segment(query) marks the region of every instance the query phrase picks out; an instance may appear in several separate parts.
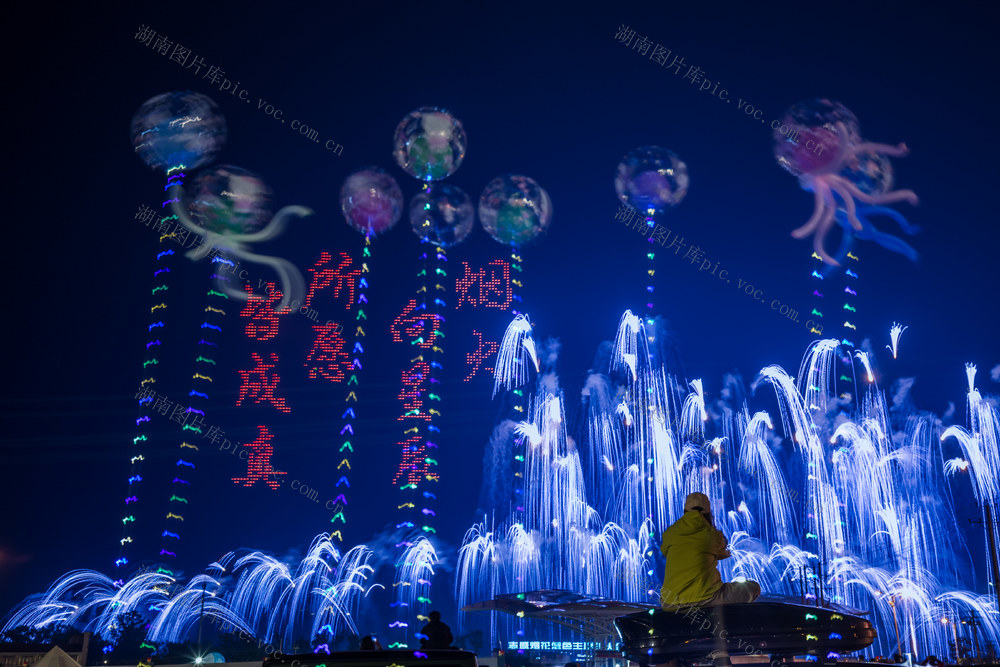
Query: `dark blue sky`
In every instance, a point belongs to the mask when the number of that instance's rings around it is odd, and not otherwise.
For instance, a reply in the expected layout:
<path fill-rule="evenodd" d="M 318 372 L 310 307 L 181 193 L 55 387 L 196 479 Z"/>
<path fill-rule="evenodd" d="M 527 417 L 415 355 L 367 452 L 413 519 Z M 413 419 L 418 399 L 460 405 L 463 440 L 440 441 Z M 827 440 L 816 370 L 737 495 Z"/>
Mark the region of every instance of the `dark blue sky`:
<path fill-rule="evenodd" d="M 561 340 L 560 375 L 571 412 L 599 342 L 612 337 L 622 311 L 646 303 L 644 241 L 612 220 L 618 207 L 611 180 L 621 155 L 640 145 L 657 144 L 674 150 L 689 166 L 691 191 L 664 223 L 731 274 L 804 313 L 810 309 L 809 243 L 788 236 L 812 213 L 812 196 L 774 162 L 769 123 L 795 102 L 820 96 L 839 100 L 856 113 L 866 139 L 911 147 L 909 157 L 893 159 L 897 187 L 916 190 L 922 203 L 895 206 L 923 231 L 911 241 L 922 256 L 917 265 L 871 244 L 864 245 L 858 327 L 873 339 L 887 381 L 914 375 L 917 407 L 942 413 L 953 400 L 962 421 L 966 361 L 979 365 L 979 387 L 997 393 L 988 371 L 999 363 L 995 191 L 997 178 L 996 9 L 981 3 L 839 3 L 835 5 L 501 3 L 486 9 L 451 3 L 216 3 L 206 6 L 130 3 L 111 9 L 31 9 L 4 44 L 8 73 L 8 234 L 3 265 L 8 292 L 2 450 L 5 490 L 0 525 L 0 606 L 3 610 L 71 568 L 108 570 L 116 554 L 145 324 L 155 238 L 133 218 L 140 204 L 158 204 L 162 181 L 132 154 L 128 123 L 141 102 L 163 91 L 190 89 L 212 96 L 226 116 L 230 135 L 219 161 L 260 173 L 280 204 L 301 204 L 316 211 L 269 248 L 305 270 L 323 250 L 357 252 L 362 241 L 338 213 L 337 191 L 351 169 L 374 163 L 393 172 L 409 200 L 417 185 L 390 160 L 392 133 L 402 116 L 420 105 L 442 105 L 462 120 L 469 139 L 467 159 L 451 180 L 474 198 L 494 176 L 510 172 L 528 174 L 548 190 L 556 213 L 549 234 L 524 250 L 524 306 L 539 337 Z M 659 260 L 655 277 L 657 311 L 672 322 L 688 378 L 703 377 L 708 396 L 717 396 L 725 372 L 740 371 L 749 383 L 758 369 L 775 362 L 794 374 L 811 335 L 745 294 L 669 253 Z M 397 457 L 396 397 L 403 355 L 389 343 L 388 322 L 412 294 L 418 244 L 405 221 L 376 242 L 368 323 L 370 355 L 359 414 L 358 503 L 351 519 L 352 541 L 361 541 L 393 520 L 390 479 Z M 329 515 L 288 491 L 238 490 L 224 480 L 242 471 L 224 455 L 207 450 L 186 567 L 199 567 L 240 545 L 285 552 L 322 531 Z M 504 318 L 464 310 L 449 318 L 441 445 L 442 539 L 454 545 L 473 520 L 482 456 L 497 410 L 488 380 L 462 384 L 473 327 L 502 337 Z M 284 470 L 315 487 L 328 467 L 322 441 L 331 431 L 323 403 L 336 395 L 302 379 L 301 358 L 311 341 L 307 322 L 290 322 L 280 341 L 293 413 L 281 423 Z M 766 124 L 699 90 L 613 39 L 621 23 L 662 44 L 763 113 Z M 248 105 L 133 38 L 143 24 L 192 50 L 249 91 Z M 232 321 L 228 381 L 210 421 L 244 437 L 256 424 L 234 408 L 236 374 L 252 348 Z M 483 265 L 505 252 L 478 227 L 469 241 L 451 251 L 451 264 Z M 256 108 L 262 99 L 344 146 L 336 156 Z M 896 363 L 883 351 L 893 320 L 908 324 Z M 187 288 L 194 290 L 206 269 L 188 264 Z"/>

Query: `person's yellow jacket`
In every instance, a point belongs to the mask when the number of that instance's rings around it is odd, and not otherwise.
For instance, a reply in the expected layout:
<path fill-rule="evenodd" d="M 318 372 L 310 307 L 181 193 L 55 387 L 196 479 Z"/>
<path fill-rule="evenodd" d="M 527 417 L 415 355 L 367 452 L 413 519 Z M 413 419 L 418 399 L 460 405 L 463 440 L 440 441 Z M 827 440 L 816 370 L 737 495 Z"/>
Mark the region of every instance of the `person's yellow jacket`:
<path fill-rule="evenodd" d="M 690 604 L 708 600 L 722 587 L 722 579 L 717 567 L 717 561 L 731 556 L 727 550 L 728 542 L 722 532 L 714 528 L 700 512 L 688 511 L 663 533 L 661 551 L 666 559 L 664 582 L 661 591 L 661 604 L 676 605 Z"/>

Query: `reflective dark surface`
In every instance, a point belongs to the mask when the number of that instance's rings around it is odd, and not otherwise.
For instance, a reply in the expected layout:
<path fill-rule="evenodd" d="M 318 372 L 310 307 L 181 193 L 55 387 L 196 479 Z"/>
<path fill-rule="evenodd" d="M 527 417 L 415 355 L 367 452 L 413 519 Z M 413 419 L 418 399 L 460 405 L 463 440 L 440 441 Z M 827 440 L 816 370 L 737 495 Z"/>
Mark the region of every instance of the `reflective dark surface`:
<path fill-rule="evenodd" d="M 770 655 L 774 656 L 815 655 L 825 659 L 831 652 L 843 654 L 864 649 L 873 643 L 877 635 L 870 621 L 850 613 L 849 609 L 831 605 L 820 607 L 792 603 L 767 601 L 748 604 L 737 604 L 676 612 L 668 612 L 658 609 L 632 614 L 616 619 L 615 624 L 621 638 L 623 654 L 630 660 L 643 664 L 657 664 L 675 658 L 690 658 L 705 656 L 714 651 L 725 650 L 731 655 Z"/>

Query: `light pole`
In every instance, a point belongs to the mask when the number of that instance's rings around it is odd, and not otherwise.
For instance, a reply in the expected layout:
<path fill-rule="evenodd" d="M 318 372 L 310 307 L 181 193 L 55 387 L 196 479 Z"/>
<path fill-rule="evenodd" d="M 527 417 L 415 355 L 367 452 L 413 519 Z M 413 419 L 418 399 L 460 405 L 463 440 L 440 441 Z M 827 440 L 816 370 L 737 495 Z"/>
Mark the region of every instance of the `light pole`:
<path fill-rule="evenodd" d="M 1000 611 L 1000 593 L 997 588 L 1000 583 L 1000 567 L 998 564 L 997 547 L 995 535 L 996 525 L 993 518 L 992 507 L 990 503 L 984 503 L 985 520 L 986 524 L 987 539 L 993 583 L 993 591 L 997 605 L 998 611 Z"/>
<path fill-rule="evenodd" d="M 951 624 L 953 629 L 954 643 L 955 659 L 957 664 L 961 658 L 959 648 L 958 638 L 957 631 L 957 625 L 954 621 L 949 621 L 947 617 L 942 617 L 941 623 L 945 625 Z"/>
<path fill-rule="evenodd" d="M 897 654 L 902 655 L 900 637 L 897 617 L 895 604 L 895 600 L 894 596 L 889 596 L 889 604 L 892 610 L 893 619 L 896 638 L 897 648 Z"/>

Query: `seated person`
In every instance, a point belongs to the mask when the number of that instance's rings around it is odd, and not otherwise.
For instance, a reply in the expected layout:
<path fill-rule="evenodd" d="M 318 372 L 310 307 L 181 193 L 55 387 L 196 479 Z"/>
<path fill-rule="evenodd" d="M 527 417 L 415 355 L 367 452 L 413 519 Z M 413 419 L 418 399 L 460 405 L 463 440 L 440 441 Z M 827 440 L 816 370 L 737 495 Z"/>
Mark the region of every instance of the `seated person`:
<path fill-rule="evenodd" d="M 446 649 L 451 648 L 451 644 L 454 639 L 449 626 L 441 621 L 441 616 L 439 611 L 431 611 L 428 615 L 429 623 L 423 627 L 422 633 L 426 638 L 421 638 L 421 647 L 424 649 Z"/>
<path fill-rule="evenodd" d="M 723 584 L 716 561 L 730 557 L 727 538 L 713 526 L 709 499 L 705 494 L 696 492 L 687 496 L 684 507 L 684 514 L 663 533 L 661 551 L 666 559 L 664 581 L 661 593 L 661 605 L 664 610 L 675 611 L 691 607 L 713 606 L 731 603 L 747 603 L 755 601 L 761 595 L 761 586 L 756 582 L 750 580 Z"/>

